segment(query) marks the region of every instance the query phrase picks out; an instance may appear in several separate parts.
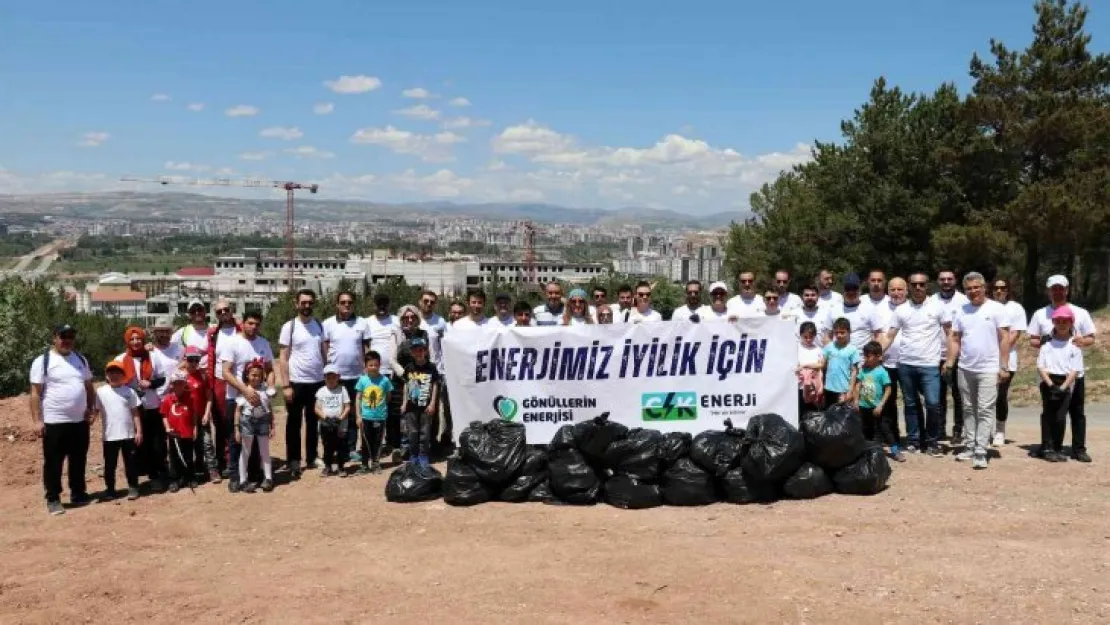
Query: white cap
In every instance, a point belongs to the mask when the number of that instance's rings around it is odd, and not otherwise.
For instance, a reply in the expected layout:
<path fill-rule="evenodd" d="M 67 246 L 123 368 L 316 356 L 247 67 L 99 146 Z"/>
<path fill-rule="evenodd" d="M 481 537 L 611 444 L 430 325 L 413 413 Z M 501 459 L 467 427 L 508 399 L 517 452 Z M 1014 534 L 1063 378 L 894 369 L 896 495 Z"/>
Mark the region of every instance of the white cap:
<path fill-rule="evenodd" d="M 727 294 L 728 288 L 725 282 L 718 281 L 711 284 L 709 288 L 709 292 L 711 293 L 717 290 L 724 290 Z"/>
<path fill-rule="evenodd" d="M 170 382 L 173 383 L 179 382 L 183 382 L 187 380 L 187 374 L 183 371 L 179 370 L 175 370 L 170 377 Z"/>
<path fill-rule="evenodd" d="M 325 376 L 331 374 L 339 374 L 339 370 L 336 364 L 329 364 L 324 367 L 323 372 Z"/>
<path fill-rule="evenodd" d="M 173 329 L 173 319 L 168 316 L 158 316 L 155 320 L 151 328 L 158 329 Z"/>
<path fill-rule="evenodd" d="M 1047 287 L 1050 288 L 1058 286 L 1066 288 L 1069 286 L 1069 282 L 1065 276 L 1057 274 L 1050 276 L 1047 280 Z"/>

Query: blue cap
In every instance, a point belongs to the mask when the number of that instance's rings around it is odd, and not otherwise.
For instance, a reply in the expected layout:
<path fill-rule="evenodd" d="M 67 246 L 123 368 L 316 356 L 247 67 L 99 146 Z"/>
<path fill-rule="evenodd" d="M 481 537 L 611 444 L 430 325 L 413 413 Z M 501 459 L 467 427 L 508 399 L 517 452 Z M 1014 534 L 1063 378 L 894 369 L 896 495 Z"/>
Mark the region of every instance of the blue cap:
<path fill-rule="evenodd" d="M 417 337 L 412 339 L 410 343 L 411 348 L 415 348 L 420 347 L 427 348 L 427 342 L 425 339 Z"/>
<path fill-rule="evenodd" d="M 76 333 L 76 329 L 71 325 L 67 323 L 55 325 L 54 332 L 55 335 L 60 335 L 66 333 Z"/>
<path fill-rule="evenodd" d="M 850 273 L 845 276 L 843 281 L 843 285 L 845 289 L 859 289 L 861 285 L 861 281 L 859 276 L 855 273 Z"/>

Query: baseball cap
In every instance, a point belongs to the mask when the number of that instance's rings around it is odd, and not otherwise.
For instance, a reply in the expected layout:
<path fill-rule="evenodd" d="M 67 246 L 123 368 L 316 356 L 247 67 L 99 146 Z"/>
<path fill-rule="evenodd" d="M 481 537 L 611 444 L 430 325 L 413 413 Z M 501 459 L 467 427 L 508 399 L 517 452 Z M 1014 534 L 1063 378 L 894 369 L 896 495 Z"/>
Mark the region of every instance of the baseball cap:
<path fill-rule="evenodd" d="M 508 293 L 502 292 L 495 295 L 494 301 L 512 301 L 512 297 Z"/>
<path fill-rule="evenodd" d="M 151 327 L 154 329 L 173 329 L 173 322 L 171 317 L 165 316 L 158 316 L 155 320 Z"/>
<path fill-rule="evenodd" d="M 861 284 L 860 277 L 855 273 L 849 273 L 844 277 L 843 282 L 843 287 L 846 289 L 859 289 Z"/>
<path fill-rule="evenodd" d="M 200 359 L 202 356 L 202 352 L 197 347 L 193 346 L 186 347 L 185 354 L 185 359 L 194 358 Z"/>
<path fill-rule="evenodd" d="M 56 335 L 67 334 L 65 333 L 75 334 L 76 330 L 73 326 L 67 323 L 55 325 L 54 334 Z"/>
<path fill-rule="evenodd" d="M 122 362 L 118 360 L 112 360 L 106 364 L 105 369 L 106 372 L 114 369 L 124 373 L 126 370 Z"/>
<path fill-rule="evenodd" d="M 334 374 L 337 375 L 339 374 L 339 370 L 336 364 L 329 364 L 324 367 L 323 372 L 325 376 Z"/>
<path fill-rule="evenodd" d="M 1064 305 L 1054 310 L 1051 316 L 1051 320 L 1061 319 L 1074 320 L 1074 314 L 1070 307 L 1071 306 Z"/>
<path fill-rule="evenodd" d="M 412 349 L 419 348 L 427 348 L 427 342 L 422 338 L 412 338 L 410 345 Z"/>
<path fill-rule="evenodd" d="M 1068 279 L 1064 276 L 1059 274 L 1050 276 L 1047 280 L 1047 288 L 1058 287 L 1062 287 L 1067 288 L 1069 285 Z"/>
<path fill-rule="evenodd" d="M 170 379 L 170 383 L 185 382 L 187 379 L 187 375 L 184 371 L 176 370 L 171 374 Z"/>
<path fill-rule="evenodd" d="M 194 308 L 199 307 L 203 309 L 208 310 L 204 303 L 199 300 L 194 299 L 189 302 L 187 309 L 187 311 L 192 311 Z"/>
<path fill-rule="evenodd" d="M 709 288 L 709 292 L 711 293 L 718 290 L 722 290 L 728 293 L 728 288 L 725 282 L 718 281 L 712 283 Z"/>

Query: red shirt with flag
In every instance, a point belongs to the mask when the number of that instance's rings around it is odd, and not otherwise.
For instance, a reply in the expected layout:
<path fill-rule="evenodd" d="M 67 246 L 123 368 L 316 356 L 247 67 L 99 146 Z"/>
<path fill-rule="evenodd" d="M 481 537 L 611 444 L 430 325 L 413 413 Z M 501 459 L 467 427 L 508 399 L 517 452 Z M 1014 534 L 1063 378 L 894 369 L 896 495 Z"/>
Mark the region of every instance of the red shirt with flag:
<path fill-rule="evenodd" d="M 161 413 L 168 422 L 172 431 L 182 438 L 187 439 L 193 439 L 194 437 L 196 423 L 193 411 L 190 405 L 190 396 L 186 395 L 184 399 L 179 398 L 175 393 L 169 393 L 163 400 L 161 406 Z"/>
<path fill-rule="evenodd" d="M 186 381 L 189 392 L 189 404 L 195 421 L 199 422 L 203 417 L 206 411 L 210 396 L 211 384 L 207 378 L 204 371 L 199 370 L 192 372 L 188 372 Z"/>

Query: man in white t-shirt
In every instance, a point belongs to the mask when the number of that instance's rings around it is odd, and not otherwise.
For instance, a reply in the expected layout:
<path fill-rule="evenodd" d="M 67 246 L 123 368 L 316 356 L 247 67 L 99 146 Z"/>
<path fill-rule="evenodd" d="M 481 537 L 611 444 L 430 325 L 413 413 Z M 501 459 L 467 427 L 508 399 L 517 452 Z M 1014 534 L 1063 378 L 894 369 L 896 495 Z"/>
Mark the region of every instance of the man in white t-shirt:
<path fill-rule="evenodd" d="M 1067 305 L 1074 315 L 1073 329 L 1074 335 L 1072 343 L 1084 350 L 1095 343 L 1096 328 L 1090 313 L 1083 308 L 1068 302 L 1068 294 L 1069 282 L 1064 275 L 1053 275 L 1048 278 L 1047 287 L 1050 304 L 1035 311 L 1028 326 L 1028 334 L 1033 347 L 1039 350 L 1046 337 L 1051 336 L 1053 326 L 1051 319 L 1052 314 L 1057 308 Z M 1080 372 L 1073 386 L 1068 410 L 1072 428 L 1072 458 L 1084 463 L 1092 461 L 1086 449 L 1085 380 L 1084 372 Z"/>
<path fill-rule="evenodd" d="M 842 302 L 838 305 L 829 305 L 829 315 L 834 323 L 836 319 L 843 318 L 847 319 L 850 325 L 850 344 L 862 353 L 863 347 L 868 343 L 874 340 L 880 340 L 882 334 L 886 333 L 887 327 L 881 327 L 881 321 L 876 315 L 875 307 L 863 301 L 860 296 L 861 282 L 858 275 L 854 273 L 850 273 L 845 276 L 843 286 L 844 293 Z"/>
<path fill-rule="evenodd" d="M 206 356 L 207 366 L 204 370 L 208 379 L 212 380 L 213 395 L 212 414 L 215 433 L 214 449 L 210 451 L 206 449 L 204 453 L 205 457 L 212 455 L 216 457 L 216 465 L 221 477 L 226 479 L 230 474 L 228 462 L 234 437 L 233 424 L 233 413 L 227 413 L 226 409 L 228 405 L 226 401 L 227 385 L 223 378 L 222 365 L 218 366 L 216 352 L 218 347 L 238 334 L 240 329 L 232 311 L 230 301 L 221 298 L 215 303 L 213 310 L 217 323 L 208 328 Z"/>
<path fill-rule="evenodd" d="M 371 350 L 377 351 L 381 357 L 381 371 L 388 375 L 394 370 L 394 360 L 403 339 L 403 335 L 398 317 L 392 313 L 391 300 L 387 294 L 378 294 L 374 299 L 376 314 L 366 318 Z M 382 450 L 382 454 L 388 454 L 391 450 L 400 448 L 403 436 L 400 425 L 401 418 L 400 409 L 403 397 L 403 382 L 399 377 L 394 375 L 392 380 L 394 389 L 388 400 L 388 412 L 385 431 L 386 445 Z M 350 461 L 361 462 L 361 458 L 355 450 L 358 439 L 357 427 L 347 427 L 347 445 Z M 354 419 L 356 416 L 353 411 L 349 418 Z"/>
<path fill-rule="evenodd" d="M 202 355 L 200 366 L 201 370 L 208 370 L 208 332 L 209 326 L 207 318 L 207 310 L 203 302 L 199 300 L 192 300 L 188 305 L 187 312 L 189 323 L 174 332 L 170 340 L 172 344 L 180 346 L 183 355 L 185 349 L 191 346 L 200 351 Z"/>
<path fill-rule="evenodd" d="M 561 285 L 554 281 L 550 281 L 545 287 L 546 302 L 534 308 L 533 313 L 533 318 L 536 326 L 552 326 L 560 324 L 563 316 L 565 304 L 563 301 L 563 291 Z"/>
<path fill-rule="evenodd" d="M 226 414 L 234 415 L 236 399 L 241 395 L 252 406 L 261 406 L 263 401 L 259 393 L 244 380 L 244 373 L 248 364 L 256 360 L 262 361 L 266 375 L 267 393 L 274 393 L 275 381 L 274 357 L 270 344 L 259 332 L 263 316 L 257 310 L 244 313 L 241 332 L 232 338 L 221 340 L 217 348 L 217 361 L 222 370 L 226 385 L 225 408 Z M 238 476 L 239 457 L 242 451 L 240 445 L 233 440 L 230 444 L 229 473 L 229 492 L 239 492 L 241 480 L 245 481 L 249 476 Z"/>
<path fill-rule="evenodd" d="M 434 311 L 439 297 L 433 290 L 423 290 L 418 305 L 422 318 L 420 327 L 425 330 L 428 336 L 433 361 L 440 375 L 437 397 L 440 405 L 437 412 L 438 416 L 434 443 L 438 443 L 437 449 L 433 450 L 437 455 L 449 455 L 448 448 L 453 444 L 450 402 L 447 391 L 444 364 L 444 359 L 442 353 L 442 339 L 447 327 L 445 319 Z"/>
<path fill-rule="evenodd" d="M 834 274 L 826 268 L 819 272 L 817 279 L 818 293 L 818 307 L 825 308 L 838 305 L 843 302 L 843 297 L 838 293 L 832 290 L 834 282 Z"/>
<path fill-rule="evenodd" d="M 715 321 L 735 321 L 735 317 L 730 317 L 727 304 L 728 298 L 728 289 L 726 283 L 719 281 L 711 284 L 709 288 L 709 303 L 699 308 L 697 313 L 700 322 Z"/>
<path fill-rule="evenodd" d="M 872 269 L 869 274 L 867 282 L 868 292 L 867 297 L 863 299 L 864 303 L 876 309 L 880 308 L 887 303 L 888 298 L 885 272 L 879 269 Z"/>
<path fill-rule="evenodd" d="M 955 457 L 959 461 L 971 460 L 975 469 L 987 469 L 987 454 L 994 428 L 994 417 L 999 383 L 1010 376 L 1007 365 L 1009 350 L 1009 319 L 1004 307 L 986 297 L 985 279 L 979 272 L 968 272 L 963 279 L 964 290 L 969 301 L 954 312 L 951 320 L 952 326 L 944 375 L 953 369 L 958 358 L 961 364 L 958 373 L 964 407 L 964 450 Z"/>
<path fill-rule="evenodd" d="M 355 314 L 356 296 L 352 291 L 343 290 L 336 294 L 336 315 L 324 321 L 322 349 L 326 355 L 326 364 L 335 365 L 340 375 L 340 381 L 347 393 L 352 404 L 356 401 L 356 386 L 365 369 L 364 356 L 370 345 L 370 334 L 366 319 Z M 354 448 L 350 446 L 350 434 L 353 428 L 357 432 L 357 416 L 353 412 L 348 417 L 347 433 L 343 443 L 348 448 L 340 451 L 348 456 Z M 317 468 L 320 462 L 316 462 L 306 468 Z"/>
<path fill-rule="evenodd" d="M 941 351 L 941 345 L 946 341 L 949 325 L 939 305 L 927 297 L 928 276 L 919 272 L 909 276 L 910 299 L 895 309 L 887 336 L 882 342 L 885 350 L 901 335 L 898 371 L 903 397 L 907 442 L 906 451 L 912 453 L 922 450 L 934 457 L 943 457 L 939 442 L 943 420 L 940 411 L 940 368 L 937 364 Z M 922 398 L 924 402 L 924 415 L 921 409 Z"/>
<path fill-rule="evenodd" d="M 959 360 L 957 359 L 950 375 L 942 375 L 940 396 L 942 421 L 941 430 L 942 437 L 946 429 L 946 425 L 948 402 L 947 398 L 950 390 L 953 403 L 953 425 L 951 442 L 953 446 L 963 439 L 963 404 L 960 394 L 958 379 Z M 957 281 L 955 273 L 946 269 L 938 272 L 937 277 L 938 291 L 929 298 L 938 304 L 945 319 L 950 323 L 957 310 L 968 302 L 967 297 L 956 289 Z M 948 344 L 946 340 L 941 349 L 941 365 L 943 365 L 948 353 Z"/>
<path fill-rule="evenodd" d="M 800 328 L 803 323 L 808 322 L 814 323 L 817 333 L 814 344 L 819 348 L 831 341 L 832 325 L 832 320 L 828 309 L 819 306 L 819 293 L 816 286 L 810 285 L 803 288 L 802 295 L 802 307 L 791 311 L 791 315 L 794 319 L 796 324 L 796 334 L 800 340 Z"/>
<path fill-rule="evenodd" d="M 728 301 L 728 308 L 731 315 L 738 317 L 764 317 L 765 305 L 762 296 L 756 293 L 755 276 L 753 272 L 741 272 L 738 279 L 739 292 Z"/>
<path fill-rule="evenodd" d="M 701 305 L 701 283 L 697 280 L 689 280 L 685 287 L 685 304 L 675 309 L 672 314 L 671 321 L 687 321 L 692 320 L 696 322 L 700 320 L 697 312 Z"/>
<path fill-rule="evenodd" d="M 324 333 L 322 324 L 313 315 L 316 298 L 315 292 L 310 289 L 302 289 L 295 294 L 297 315 L 282 326 L 279 337 L 278 375 L 287 407 L 286 430 L 286 457 L 292 479 L 299 479 L 301 475 L 301 450 L 300 446 L 302 422 L 305 430 L 305 452 L 303 457 L 307 467 L 315 467 L 318 454 L 318 428 L 315 410 L 316 393 L 323 384 L 323 371 L 327 356 L 324 346 Z"/>
<path fill-rule="evenodd" d="M 1004 380 L 1000 381 L 996 406 L 996 422 L 995 433 L 992 439 L 993 446 L 1000 447 L 1006 443 L 1006 436 L 1005 432 L 1009 409 L 1008 395 L 1011 383 L 1018 370 L 1018 344 L 1027 327 L 1027 318 L 1025 308 L 1018 302 L 1011 299 L 1010 285 L 1006 279 L 998 278 L 993 281 L 993 298 L 1005 308 L 1009 322 L 1009 337 L 1010 353 L 1008 358 L 1007 369 L 1011 374 Z"/>
<path fill-rule="evenodd" d="M 63 466 L 68 462 L 68 481 L 71 505 L 83 505 L 89 502 L 85 481 L 85 473 L 91 424 L 95 416 L 95 393 L 88 364 L 84 357 L 73 350 L 77 331 L 67 323 L 55 326 L 52 347 L 33 360 L 29 374 L 30 384 L 30 409 L 36 433 L 43 439 L 43 480 L 47 510 L 52 515 L 64 514 L 61 502 L 61 480 Z"/>
<path fill-rule="evenodd" d="M 784 313 L 790 313 L 795 310 L 801 308 L 803 304 L 801 297 L 789 291 L 791 283 L 791 277 L 790 272 L 784 269 L 779 269 L 775 275 L 775 279 L 774 288 L 779 297 L 778 302 L 779 309 Z"/>
<path fill-rule="evenodd" d="M 486 301 L 486 296 L 483 290 L 476 290 L 469 293 L 467 299 L 467 316 L 461 318 L 454 322 L 453 327 L 461 329 L 479 327 L 484 327 L 491 324 L 490 320 L 485 316 L 484 312 Z"/>
<path fill-rule="evenodd" d="M 632 310 L 628 318 L 628 323 L 649 323 L 662 321 L 661 314 L 652 308 L 652 285 L 646 281 L 640 281 L 635 288 L 635 306 Z"/>
<path fill-rule="evenodd" d="M 896 440 L 900 439 L 898 428 L 898 398 L 899 386 L 898 366 L 902 337 L 899 333 L 890 344 L 884 348 L 883 357 L 883 365 L 887 372 L 891 382 L 891 395 L 883 406 L 882 417 L 894 427 L 893 435 Z M 876 307 L 875 314 L 884 335 L 880 337 L 880 344 L 885 340 L 885 335 L 890 329 L 894 316 L 895 310 L 907 300 L 907 282 L 898 276 L 890 280 L 887 286 L 887 296 L 884 303 Z"/>
<path fill-rule="evenodd" d="M 513 327 L 516 323 L 513 311 L 513 303 L 511 295 L 507 293 L 497 293 L 494 299 L 494 316 L 489 319 L 490 326 L 509 327 Z"/>

